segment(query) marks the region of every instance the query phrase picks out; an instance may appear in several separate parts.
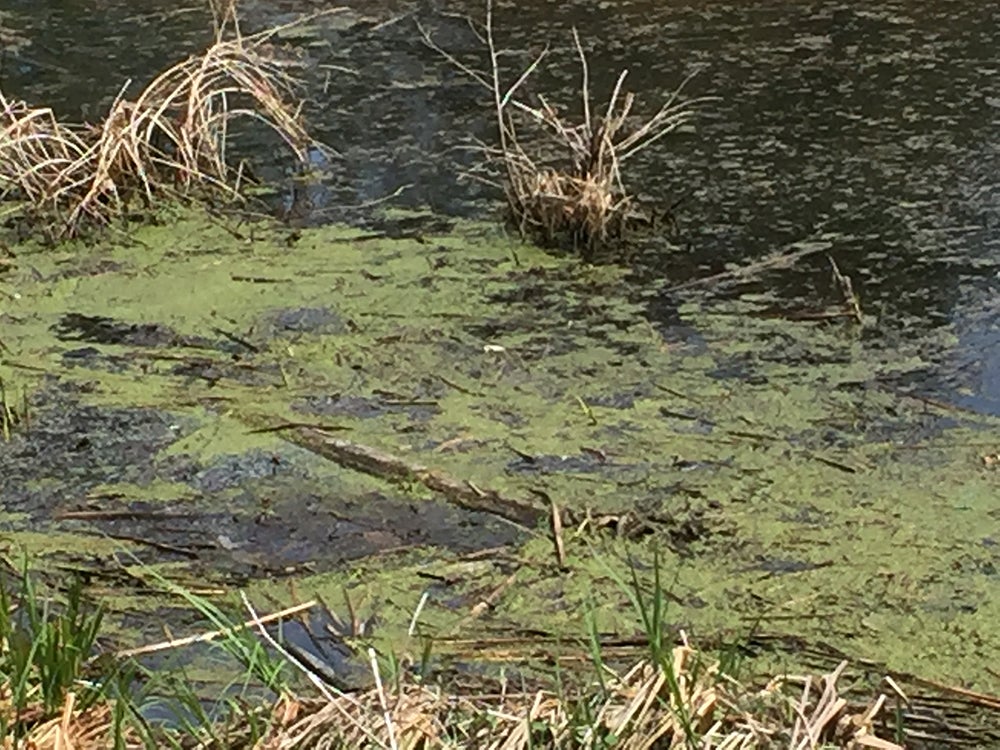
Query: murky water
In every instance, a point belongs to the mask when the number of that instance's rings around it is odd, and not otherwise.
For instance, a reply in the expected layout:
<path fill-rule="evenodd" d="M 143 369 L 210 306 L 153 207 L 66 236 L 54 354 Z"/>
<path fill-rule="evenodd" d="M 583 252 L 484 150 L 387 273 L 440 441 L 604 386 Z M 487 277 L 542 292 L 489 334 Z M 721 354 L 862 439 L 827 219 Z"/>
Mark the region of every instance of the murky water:
<path fill-rule="evenodd" d="M 552 66 L 537 87 L 576 107 L 577 72 L 568 34 L 575 25 L 590 50 L 594 94 L 600 99 L 623 67 L 647 112 L 688 73 L 698 72 L 688 91 L 719 98 L 704 107 L 695 127 L 643 155 L 629 178 L 634 189 L 667 205 L 680 198 L 681 235 L 645 269 L 677 281 L 719 270 L 728 262 L 753 258 L 819 233 L 833 243 L 829 253 L 854 280 L 866 312 L 902 337 L 915 327 L 948 326 L 959 339 L 944 368 L 925 385 L 971 408 L 1000 414 L 997 289 L 1000 263 L 1000 29 L 1000 13 L 990 4 L 967 2 L 890 2 L 867 11 L 845 2 L 544 3 L 503 3 L 497 12 L 498 41 L 510 51 L 511 72 L 545 43 L 553 44 Z M 311 119 L 320 138 L 340 152 L 325 183 L 301 188 L 294 211 L 330 218 L 343 217 L 345 209 L 402 191 L 392 202 L 449 212 L 490 211 L 493 195 L 475 182 L 458 178 L 476 159 L 463 149 L 469 137 L 489 135 L 488 95 L 422 45 L 414 25 L 422 22 L 442 45 L 467 59 L 481 58 L 481 46 L 463 18 L 481 16 L 480 2 L 446 4 L 365 3 L 321 22 L 304 37 L 311 67 Z M 4 88 L 68 112 L 94 112 L 128 79 L 142 80 L 164 63 L 196 48 L 206 40 L 206 17 L 199 4 L 93 2 L 8 2 L 8 23 L 32 44 L 4 55 Z M 794 299 L 819 302 L 833 293 L 827 258 L 820 255 L 793 271 L 767 277 L 756 286 Z M 246 4 L 248 26 L 282 22 L 317 3 Z"/>
<path fill-rule="evenodd" d="M 488 546 L 520 544 L 520 535 L 481 516 L 435 512 L 272 440 L 255 443 L 222 404 L 261 404 L 289 417 L 349 422 L 358 435 L 521 489 L 540 483 L 571 503 L 626 501 L 658 508 L 666 497 L 697 521 L 692 543 L 701 558 L 681 582 L 689 611 L 707 629 L 760 606 L 761 589 L 811 623 L 813 590 L 829 590 L 815 607 L 853 640 L 863 610 L 874 656 L 890 651 L 943 643 L 960 655 L 967 635 L 950 624 L 987 631 L 996 587 L 990 522 L 995 474 L 983 473 L 975 424 L 960 436 L 978 447 L 920 442 L 959 422 L 959 412 L 922 413 L 903 391 L 987 415 L 1000 415 L 1000 152 L 1000 11 L 979 3 L 882 3 L 872 12 L 844 3 L 519 3 L 500 6 L 496 21 L 512 70 L 550 41 L 555 64 L 538 83 L 575 107 L 578 70 L 569 43 L 573 25 L 588 43 L 595 91 L 606 92 L 623 66 L 646 112 L 692 71 L 691 95 L 713 95 L 693 127 L 643 154 L 630 178 L 634 189 L 666 205 L 682 198 L 676 235 L 645 240 L 628 275 L 530 266 L 506 268 L 507 250 L 491 246 L 455 256 L 467 237 L 364 250 L 333 233 L 245 255 L 228 237 L 210 234 L 211 264 L 187 247 L 111 248 L 115 266 L 45 257 L 24 288 L 37 308 L 6 319 L 30 361 L 69 372 L 57 396 L 43 388 L 34 429 L 0 458 L 18 484 L 19 531 L 52 518 L 51 493 L 77 514 L 123 501 L 145 515 L 136 523 L 102 527 L 174 547 L 206 569 L 265 576 L 315 560 L 320 575 L 376 553 L 439 546 L 474 557 Z M 477 162 L 468 138 L 490 136 L 489 97 L 420 42 L 417 19 L 447 48 L 473 61 L 483 50 L 463 17 L 481 13 L 480 3 L 361 3 L 295 37 L 310 59 L 310 115 L 320 138 L 338 151 L 323 180 L 284 189 L 279 201 L 291 221 L 368 220 L 359 203 L 428 208 L 443 214 L 494 216 L 496 195 L 459 175 Z M 207 18 L 197 4 L 8 2 L 2 21 L 31 44 L 8 48 L 2 60 L 3 90 L 86 117 L 130 78 L 140 79 L 205 42 Z M 806 240 L 819 240 L 854 283 L 869 322 L 860 336 L 831 327 L 781 326 L 742 308 L 690 310 L 670 288 Z M 823 308 L 839 300 L 826 254 L 716 293 L 749 295 L 780 316 Z M 374 560 L 365 573 L 374 586 L 427 585 L 407 559 L 397 568 Z M 553 586 L 543 577 L 525 583 L 559 619 L 580 578 Z M 281 22 L 308 4 L 247 2 L 248 26 Z M 178 531 L 139 500 L 191 509 L 202 518 Z M 256 337 L 251 349 L 220 332 L 215 299 L 226 299 L 226 326 Z M 911 601 L 928 616 L 897 647 Z M 830 564 L 840 578 L 812 584 L 799 574 Z M 37 474 L 40 466 L 54 476 L 78 474 L 79 490 Z M 484 357 L 481 345 L 498 341 L 517 354 Z M 259 171 L 281 180 L 289 167 L 275 158 Z M 141 419 L 116 404 L 131 397 L 148 406 Z M 176 302 L 197 283 L 215 297 Z M 930 512 L 940 521 L 929 542 L 922 528 Z M 202 230 L 181 229 L 178 241 L 201 242 Z M 450 608 L 454 575 L 439 575 Z M 464 560 L 471 589 L 483 573 Z M 456 368 L 459 388 L 436 377 Z M 242 275 L 248 264 L 267 284 Z M 511 440 L 532 454 L 509 454 Z M 100 407 L 79 407 L 94 392 Z M 389 607 L 413 606 L 402 594 Z M 332 261 L 322 247 L 339 242 Z"/>

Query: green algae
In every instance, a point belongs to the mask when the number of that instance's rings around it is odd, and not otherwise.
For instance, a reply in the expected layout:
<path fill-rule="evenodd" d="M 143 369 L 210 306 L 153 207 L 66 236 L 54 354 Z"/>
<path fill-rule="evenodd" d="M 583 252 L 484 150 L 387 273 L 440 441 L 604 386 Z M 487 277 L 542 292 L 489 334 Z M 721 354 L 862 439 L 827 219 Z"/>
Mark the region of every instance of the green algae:
<path fill-rule="evenodd" d="M 140 501 L 156 503 L 161 502 L 174 502 L 190 499 L 192 495 L 190 487 L 180 482 L 170 482 L 158 479 L 145 483 L 136 483 L 118 482 L 96 485 L 89 492 L 90 498 L 111 498 L 127 506 L 133 502 Z"/>
<path fill-rule="evenodd" d="M 169 415 L 169 430 L 143 481 L 99 479 L 78 494 L 194 507 L 207 518 L 239 517 L 240 527 L 206 519 L 204 536 L 214 549 L 171 567 L 227 584 L 237 569 L 251 596 L 278 602 L 289 599 L 289 582 L 265 562 L 291 554 L 284 534 L 295 538 L 294 591 L 341 602 L 343 591 L 378 612 L 384 644 L 407 644 L 407 625 L 424 590 L 431 595 L 419 618 L 424 635 L 544 632 L 570 640 L 583 636 L 583 614 L 590 611 L 603 632 L 632 634 L 638 622 L 626 588 L 633 572 L 648 587 L 655 552 L 670 587 L 672 624 L 701 637 L 759 629 L 809 637 L 900 669 L 997 688 L 970 645 L 996 637 L 998 576 L 993 502 L 1000 477 L 979 461 L 1000 433 L 996 420 L 938 411 L 893 389 L 894 378 L 923 366 L 919 341 L 892 348 L 871 345 L 850 325 L 788 321 L 760 315 L 773 300 L 757 297 L 721 302 L 698 297 L 678 301 L 679 337 L 664 338 L 618 268 L 588 268 L 516 245 L 481 225 L 460 225 L 449 235 L 393 239 L 338 226 L 304 230 L 292 242 L 286 229 L 261 226 L 247 242 L 196 216 L 182 216 L 168 226 L 143 228 L 127 241 L 24 252 L 5 283 L 3 378 L 44 401 L 59 392 L 67 403 L 99 409 L 138 407 Z M 520 498 L 543 492 L 576 517 L 629 514 L 649 521 L 646 535 L 622 538 L 588 525 L 566 529 L 567 570 L 559 570 L 544 529 L 518 530 L 493 557 L 469 560 L 451 544 L 471 535 L 461 520 L 435 544 L 408 545 L 407 520 L 391 502 L 433 504 L 439 499 L 350 472 L 287 444 L 277 432 L 252 432 L 262 422 L 319 422 L 350 439 Z M 69 312 L 158 328 L 153 344 L 126 337 L 118 343 L 59 338 L 57 325 Z M 322 533 L 307 534 L 305 505 L 326 509 L 346 500 L 340 524 L 364 517 L 369 545 L 347 554 Z M 66 531 L 42 532 L 11 516 L 3 520 L 8 538 L 29 542 L 35 556 L 56 549 L 101 556 L 112 550 Z M 44 513 L 46 504 L 36 477 L 21 489 Z M 499 589 L 496 605 L 472 619 L 470 610 Z M 267 457 L 300 473 L 271 476 Z M 115 606 L 139 607 L 141 597 L 128 597 Z"/>
<path fill-rule="evenodd" d="M 119 540 L 104 538 L 98 535 L 75 533 L 70 530 L 62 530 L 48 529 L 44 531 L 33 531 L 21 529 L 14 533 L 0 532 L 0 542 L 4 545 L 6 554 L 12 559 L 26 558 L 32 565 L 40 562 L 44 556 L 52 556 L 58 561 L 68 561 L 73 558 L 110 556 L 123 550 L 128 550 L 130 545 Z"/>

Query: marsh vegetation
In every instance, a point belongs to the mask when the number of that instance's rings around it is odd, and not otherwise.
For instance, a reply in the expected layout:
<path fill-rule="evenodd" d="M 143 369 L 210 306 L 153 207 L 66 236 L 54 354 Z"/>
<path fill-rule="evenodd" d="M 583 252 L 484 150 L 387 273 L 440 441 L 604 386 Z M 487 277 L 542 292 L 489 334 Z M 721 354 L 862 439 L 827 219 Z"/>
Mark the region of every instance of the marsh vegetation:
<path fill-rule="evenodd" d="M 513 56 L 496 41 L 492 2 L 487 2 L 481 39 L 489 60 L 485 72 L 480 72 L 441 47 L 426 30 L 420 29 L 426 44 L 491 93 L 494 107 L 496 141 L 481 146 L 487 163 L 500 178 L 499 186 L 505 197 L 510 218 L 522 236 L 550 248 L 569 248 L 589 259 L 612 243 L 621 244 L 632 228 L 660 223 L 661 230 L 670 225 L 672 207 L 640 208 L 633 190 L 626 187 L 629 162 L 644 150 L 674 132 L 694 117 L 698 107 L 711 101 L 710 97 L 687 98 L 686 87 L 693 75 L 682 81 L 648 119 L 639 121 L 633 111 L 636 96 L 627 89 L 628 70 L 620 71 L 606 100 L 594 99 L 588 58 L 576 28 L 572 30 L 573 49 L 579 61 L 580 97 L 576 103 L 553 103 L 545 93 L 530 90 L 549 62 L 548 46 L 523 69 L 512 76 L 504 69 L 501 60 Z"/>
<path fill-rule="evenodd" d="M 544 680 L 516 667 L 500 679 L 462 674 L 432 661 L 434 642 L 413 628 L 423 652 L 419 664 L 365 645 L 362 632 L 338 632 L 342 648 L 368 652 L 371 686 L 350 688 L 281 645 L 280 623 L 321 605 L 313 600 L 273 615 L 260 616 L 244 595 L 248 622 L 231 620 L 211 602 L 164 582 L 164 595 L 181 597 L 217 629 L 115 654 L 98 645 L 103 612 L 83 598 L 80 581 L 73 581 L 60 601 L 28 570 L 6 568 L 0 586 L 0 674 L 5 686 L 0 695 L 0 732 L 8 746 L 54 749 L 197 747 L 240 748 L 536 748 L 671 747 L 726 748 L 775 747 L 811 748 L 830 747 L 901 749 L 877 734 L 903 735 L 901 701 L 906 699 L 895 681 L 887 680 L 895 696 L 878 695 L 870 706 L 849 701 L 838 692 L 847 661 L 820 678 L 783 675 L 756 687 L 737 681 L 735 651 L 723 651 L 724 661 L 690 647 L 684 635 L 678 646 L 664 634 L 666 600 L 657 588 L 648 595 L 638 586 L 630 594 L 645 632 L 644 657 L 626 668 L 607 662 L 599 633 L 580 633 L 581 643 L 588 643 L 592 675 L 575 671 Z M 213 702 L 196 693 L 190 684 L 140 664 L 143 655 L 185 648 L 209 642 L 240 666 L 243 688 Z M 265 702 L 247 691 L 250 685 L 262 685 L 273 697 Z M 168 721 L 149 720 L 150 699 Z M 327 609 L 330 622 L 342 622 Z M 885 709 L 895 702 L 895 715 Z"/>
<path fill-rule="evenodd" d="M 965 201 L 935 216 L 907 190 L 920 176 L 909 169 L 929 117 L 910 112 L 898 134 L 880 106 L 895 90 L 856 102 L 854 62 L 832 105 L 814 78 L 842 68 L 840 20 L 829 35 L 802 35 L 827 16 L 796 7 L 789 42 L 783 21 L 756 29 L 770 43 L 725 42 L 724 30 L 764 11 L 732 8 L 738 20 L 702 17 L 697 9 L 622 3 L 625 32 L 572 8 L 553 22 L 551 52 L 533 36 L 552 9 L 485 5 L 450 15 L 339 11 L 292 23 L 267 4 L 249 4 L 245 29 L 224 1 L 201 15 L 215 42 L 132 91 L 115 78 L 107 116 L 86 127 L 28 86 L 4 100 L 2 185 L 9 218 L 0 263 L 0 526 L 6 569 L 0 624 L 0 720 L 10 742 L 46 747 L 931 747 L 996 744 L 997 676 L 983 665 L 998 632 L 995 521 L 997 418 L 989 409 L 989 345 L 955 372 L 946 368 L 972 325 L 912 323 L 912 315 L 949 319 L 958 287 L 987 322 L 995 299 L 979 287 L 995 268 L 984 189 L 953 191 Z M 272 189 L 281 221 L 245 212 L 243 157 L 260 157 L 253 128 L 284 145 L 270 167 L 292 178 Z M 489 183 L 485 210 L 471 218 L 427 210 L 465 174 Z M 700 191 L 669 232 L 659 223 L 670 179 Z M 909 45 L 891 37 L 870 59 L 916 77 Z M 958 74 L 978 76 L 985 67 L 960 55 L 997 47 L 946 38 Z M 866 32 L 911 23 L 898 13 L 866 10 L 847 19 Z M 931 87 L 948 127 L 982 115 Z M 936 283 L 913 288 L 885 280 L 920 266 Z M 879 171 L 869 182 L 829 177 L 862 162 Z M 353 223 L 330 223 L 345 180 Z M 822 128 L 850 109 L 844 139 Z M 733 226 L 767 227 L 743 247 Z M 423 158 L 445 176 L 421 185 Z M 772 84 L 795 101 L 760 102 Z M 447 146 L 421 158 L 407 141 Z M 413 182 L 418 211 L 394 203 L 409 192 Z M 926 391 L 933 377 L 949 377 L 947 392 Z M 941 267 L 965 269 L 953 290 Z M 172 37 L 159 50 L 166 61 L 179 57 Z M 911 234 L 948 253 L 907 246 Z M 316 126 L 339 154 L 316 145 Z M 803 168 L 808 190 L 785 172 Z M 514 231 L 495 219 L 502 204 Z"/>
<path fill-rule="evenodd" d="M 276 132 L 298 160 L 304 162 L 311 143 L 299 116 L 293 56 L 273 42 L 280 28 L 243 36 L 234 3 L 215 3 L 215 43 L 204 52 L 173 65 L 150 81 L 133 99 L 125 96 L 126 85 L 103 117 L 94 124 L 61 121 L 49 107 L 9 98 L 0 89 L 0 200 L 6 220 L 21 215 L 32 231 L 55 240 L 76 236 L 84 230 L 151 215 L 163 204 L 198 197 L 240 198 L 244 177 L 242 166 L 228 163 L 228 139 L 235 119 L 250 118 Z"/>

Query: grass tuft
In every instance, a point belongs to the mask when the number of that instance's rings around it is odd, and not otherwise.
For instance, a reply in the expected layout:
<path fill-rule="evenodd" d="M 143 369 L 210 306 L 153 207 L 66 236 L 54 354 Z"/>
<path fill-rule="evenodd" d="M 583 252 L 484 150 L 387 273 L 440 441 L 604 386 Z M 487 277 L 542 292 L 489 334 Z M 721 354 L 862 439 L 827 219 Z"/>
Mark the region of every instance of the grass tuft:
<path fill-rule="evenodd" d="M 488 163 L 498 167 L 503 176 L 501 183 L 510 215 L 522 234 L 548 247 L 571 246 L 588 258 L 613 241 L 621 240 L 632 227 L 652 224 L 660 216 L 671 220 L 670 210 L 649 213 L 641 209 L 633 192 L 625 185 L 626 164 L 644 150 L 690 121 L 707 98 L 681 98 L 692 76 L 683 79 L 652 115 L 642 120 L 634 115 L 636 96 L 624 89 L 628 71 L 622 70 L 604 105 L 598 106 L 591 91 L 589 61 L 577 31 L 573 30 L 573 41 L 581 76 L 579 115 L 574 118 L 539 94 L 529 100 L 518 98 L 531 79 L 541 70 L 550 53 L 547 47 L 510 83 L 505 83 L 499 59 L 506 54 L 497 44 L 494 33 L 492 0 L 488 0 L 483 40 L 489 54 L 489 72 L 483 75 L 439 46 L 426 30 L 420 29 L 426 44 L 492 92 L 497 142 L 484 147 Z"/>
<path fill-rule="evenodd" d="M 41 594 L 33 577 L 24 569 L 14 582 L 8 572 L 0 572 L 0 736 L 23 737 L 39 725 L 66 711 L 85 711 L 102 697 L 105 681 L 88 674 L 86 665 L 95 647 L 103 618 L 101 610 L 88 606 L 83 597 L 81 583 L 76 579 L 71 580 L 61 605 Z"/>
<path fill-rule="evenodd" d="M 216 13 L 216 42 L 202 54 L 191 57 L 165 70 L 129 100 L 122 91 L 99 124 L 64 123 L 50 109 L 9 98 L 0 91 L 0 201 L 6 202 L 6 214 L 24 215 L 45 227 L 51 239 L 77 235 L 87 226 L 103 226 L 130 215 L 137 203 L 147 211 L 158 198 L 187 198 L 205 192 L 238 198 L 243 180 L 242 170 L 228 163 L 227 144 L 233 121 L 240 118 L 257 121 L 277 134 L 301 162 L 311 141 L 301 122 L 295 57 L 271 42 L 283 27 L 247 36 L 242 34 L 231 6 Z"/>

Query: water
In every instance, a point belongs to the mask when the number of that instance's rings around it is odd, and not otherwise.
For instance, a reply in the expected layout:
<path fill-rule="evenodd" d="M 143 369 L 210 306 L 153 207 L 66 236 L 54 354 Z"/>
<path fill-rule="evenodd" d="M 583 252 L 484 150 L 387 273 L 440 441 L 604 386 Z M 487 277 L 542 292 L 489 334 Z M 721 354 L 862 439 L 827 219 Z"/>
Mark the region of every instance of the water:
<path fill-rule="evenodd" d="M 989 422 L 896 397 L 903 391 L 961 409 L 1000 415 L 997 299 L 997 11 L 972 4 L 882 4 L 876 13 L 837 4 L 518 3 L 501 5 L 496 16 L 509 81 L 547 42 L 552 65 L 536 83 L 564 107 L 578 106 L 579 72 L 570 40 L 575 25 L 588 48 L 598 103 L 626 66 L 640 113 L 651 111 L 689 73 L 691 96 L 710 95 L 693 126 L 639 156 L 629 173 L 630 186 L 662 205 L 681 199 L 676 233 L 641 240 L 625 282 L 613 270 L 581 271 L 522 250 L 524 265 L 509 264 L 509 248 L 428 230 L 429 243 L 345 243 L 336 229 L 281 234 L 249 249 L 217 228 L 163 227 L 146 247 L 22 253 L 1 334 L 11 362 L 56 375 L 29 395 L 33 414 L 3 452 L 5 528 L 57 561 L 98 560 L 96 574 L 118 570 L 116 540 L 141 539 L 139 564 L 175 563 L 185 582 L 248 586 L 253 601 L 278 602 L 292 581 L 304 591 L 342 595 L 341 574 L 379 601 L 383 582 L 394 589 L 395 609 L 372 611 L 404 630 L 424 590 L 432 593 L 428 614 L 446 623 L 471 604 L 450 580 L 488 589 L 510 575 L 504 551 L 495 562 L 477 556 L 494 547 L 522 552 L 517 531 L 495 521 L 438 503 L 420 503 L 277 438 L 248 434 L 242 414 L 284 414 L 350 426 L 352 439 L 406 454 L 489 486 L 542 487 L 565 508 L 651 515 L 693 630 L 787 622 L 794 631 L 906 669 L 977 679 L 994 690 L 967 644 L 995 634 L 995 474 L 983 467 L 981 455 L 996 451 Z M 305 51 L 309 118 L 322 140 L 338 152 L 308 181 L 289 180 L 295 168 L 250 132 L 240 141 L 259 173 L 276 180 L 276 207 L 291 222 L 372 221 L 371 204 L 431 208 L 438 213 L 496 218 L 497 192 L 461 176 L 479 160 L 470 138 L 490 138 L 490 94 L 423 45 L 418 19 L 443 47 L 480 66 L 483 48 L 464 17 L 481 15 L 481 2 L 361 3 L 285 38 Z M 21 35 L 0 59 L 4 92 L 93 119 L 128 80 L 148 80 L 160 68 L 204 46 L 210 21 L 198 3 L 9 1 L 2 13 L 5 40 Z M 826 252 L 740 283 L 679 294 L 671 289 L 806 241 L 824 242 L 841 270 L 852 277 L 868 321 L 862 331 L 842 320 L 825 326 L 744 318 L 747 306 L 710 304 L 702 296 L 755 295 L 779 316 L 826 308 L 841 302 Z M 584 595 L 525 583 L 523 604 L 504 602 L 501 616 L 562 627 L 560 608 L 579 607 Z M 630 628 L 600 560 L 559 582 L 584 588 L 618 627 Z M 302 2 L 245 1 L 248 30 L 288 21 Z M 136 613 L 145 642 L 160 621 L 189 627 L 191 614 L 175 608 Z M 108 578 L 113 612 L 162 603 Z M 432 583 L 409 567 L 410 553 L 446 563 Z M 640 568 L 650 540 L 619 540 Z"/>
<path fill-rule="evenodd" d="M 495 21 L 511 75 L 546 43 L 552 43 L 552 65 L 536 85 L 568 106 L 577 106 L 578 73 L 569 29 L 577 27 L 590 53 L 594 95 L 602 101 L 620 69 L 629 68 L 628 87 L 638 94 L 640 111 L 651 112 L 685 75 L 696 73 L 689 93 L 719 97 L 703 107 L 694 127 L 639 156 L 628 176 L 633 189 L 666 205 L 682 197 L 679 234 L 668 242 L 652 242 L 640 258 L 638 276 L 678 281 L 703 276 L 817 235 L 832 243 L 830 255 L 853 281 L 872 325 L 865 335 L 877 345 L 895 346 L 937 330 L 934 346 L 922 352 L 930 364 L 917 381 L 902 385 L 967 409 L 1000 415 L 1000 311 L 996 302 L 1000 256 L 1000 10 L 989 4 L 959 1 L 928 4 L 906 0 L 866 10 L 844 2 L 726 2 L 502 3 Z M 389 205 L 428 206 L 442 213 L 491 214 L 496 193 L 459 175 L 477 163 L 469 138 L 490 136 L 489 95 L 423 45 L 414 25 L 419 19 L 441 45 L 467 60 L 483 63 L 482 46 L 463 18 L 482 16 L 481 2 L 432 3 L 365 3 L 323 21 L 298 43 L 306 46 L 310 68 L 309 114 L 318 136 L 338 151 L 324 178 L 283 195 L 284 209 L 299 220 L 351 218 L 354 206 L 391 197 Z M 195 50 L 208 39 L 206 16 L 198 4 L 177 6 L 160 2 L 21 2 L 8 1 L 5 24 L 32 43 L 3 54 L 3 90 L 52 105 L 60 112 L 91 117 L 129 79 L 142 80 L 165 63 Z M 826 256 L 819 254 L 788 270 L 766 275 L 739 291 L 768 292 L 786 301 L 787 310 L 821 306 L 837 298 Z M 246 4 L 246 25 L 259 29 L 316 3 Z M 288 164 L 275 161 L 260 170 L 272 179 L 288 174 Z M 648 313 L 654 319 L 671 304 L 651 298 Z"/>

